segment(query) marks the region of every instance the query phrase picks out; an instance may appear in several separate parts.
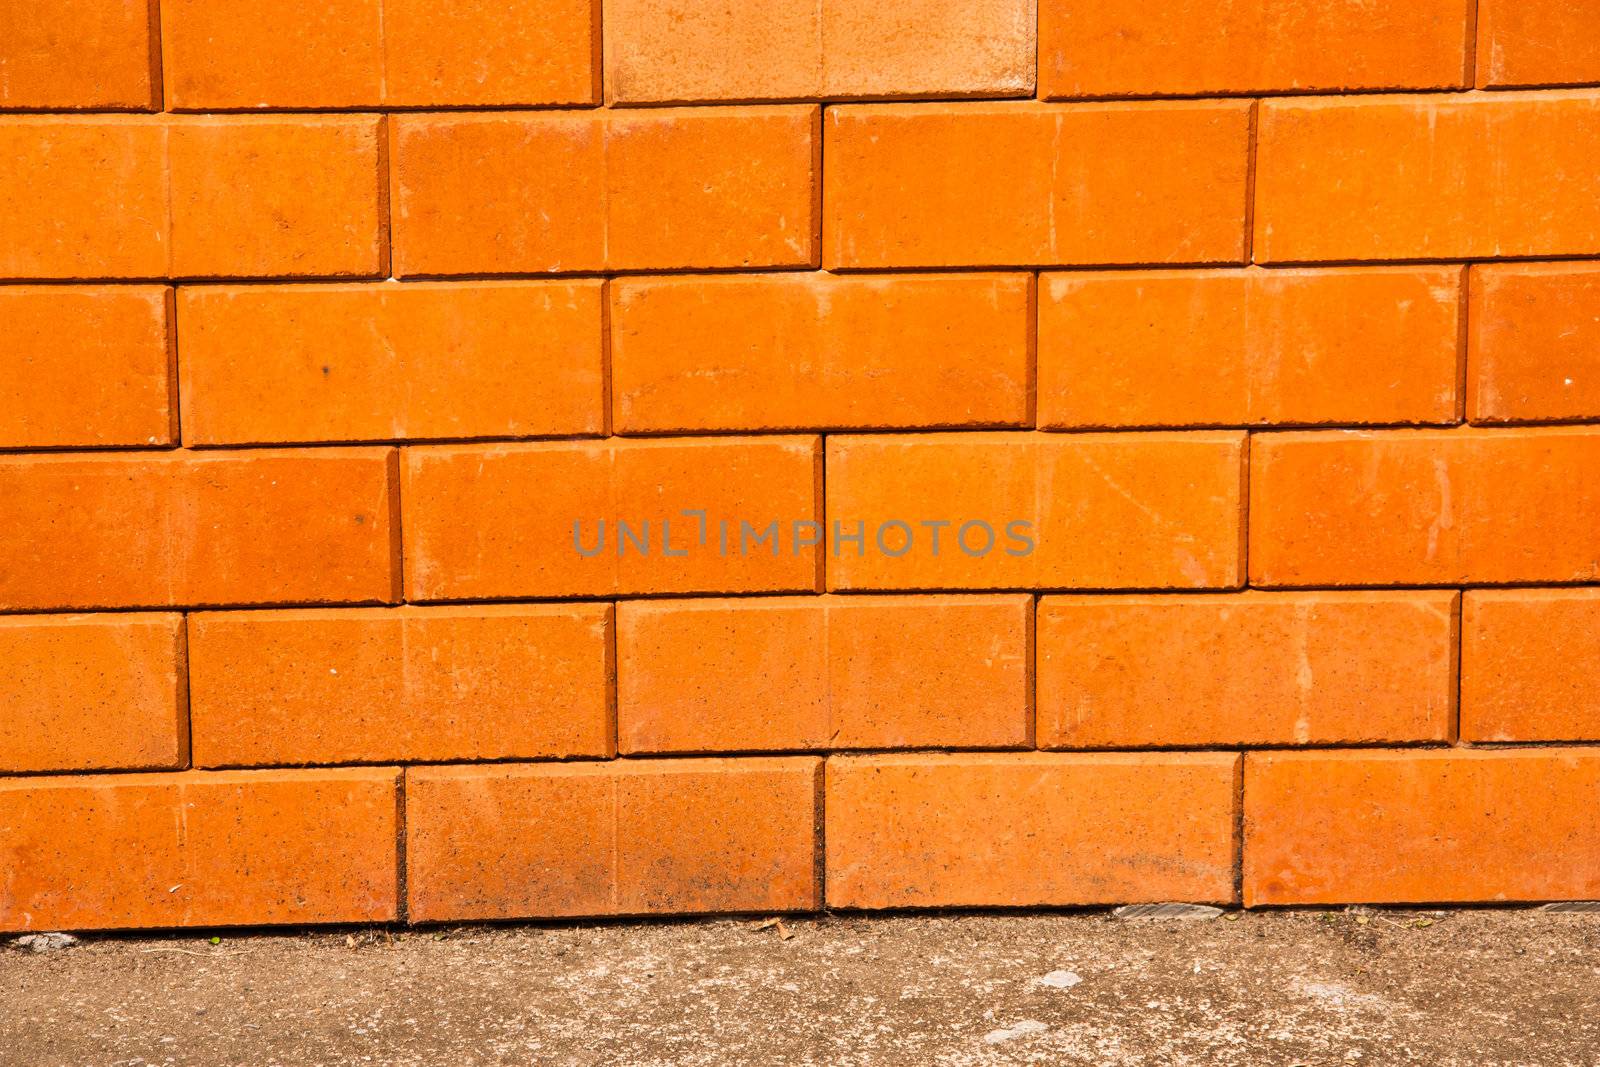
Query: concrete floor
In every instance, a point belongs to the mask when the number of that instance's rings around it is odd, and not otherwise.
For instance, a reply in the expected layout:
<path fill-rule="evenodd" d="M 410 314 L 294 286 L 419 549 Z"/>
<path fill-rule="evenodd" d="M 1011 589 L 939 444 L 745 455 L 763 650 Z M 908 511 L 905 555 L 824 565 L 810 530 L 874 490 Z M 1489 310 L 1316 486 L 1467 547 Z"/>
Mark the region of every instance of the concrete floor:
<path fill-rule="evenodd" d="M 764 926 L 750 919 L 295 934 L 236 934 L 133 939 L 87 938 L 78 947 L 42 954 L 0 950 L 0 1063 L 10 1067 L 159 1064 L 309 1067 L 321 1064 L 442 1065 L 519 1064 L 1012 1064 L 1600 1064 L 1600 914 L 1555 914 L 1528 910 L 1386 911 L 1241 913 L 1203 921 L 1113 919 L 1106 913 L 1002 915 L 833 916 Z"/>

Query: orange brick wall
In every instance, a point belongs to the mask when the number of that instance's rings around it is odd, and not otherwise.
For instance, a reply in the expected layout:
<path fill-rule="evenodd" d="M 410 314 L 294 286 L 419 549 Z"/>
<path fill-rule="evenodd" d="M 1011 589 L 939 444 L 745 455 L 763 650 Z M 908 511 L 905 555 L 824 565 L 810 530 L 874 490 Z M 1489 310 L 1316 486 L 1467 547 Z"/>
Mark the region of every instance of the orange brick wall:
<path fill-rule="evenodd" d="M 1562 0 L 760 0 L 0 0 L 0 931 L 1200 900 L 1241 905 L 1536 901 L 1600 896 L 1600 5 Z"/>

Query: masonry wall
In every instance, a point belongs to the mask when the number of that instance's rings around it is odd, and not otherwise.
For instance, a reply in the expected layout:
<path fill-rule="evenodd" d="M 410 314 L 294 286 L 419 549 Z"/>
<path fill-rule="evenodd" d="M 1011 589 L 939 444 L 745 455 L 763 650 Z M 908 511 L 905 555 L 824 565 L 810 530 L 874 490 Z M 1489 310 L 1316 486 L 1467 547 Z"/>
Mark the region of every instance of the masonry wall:
<path fill-rule="evenodd" d="M 1226 5 L 1092 0 L 353 0 L 0 0 L 0 930 L 1195 901 L 1260 905 L 1600 898 L 1600 6 L 1561 0 L 1246 0 Z"/>

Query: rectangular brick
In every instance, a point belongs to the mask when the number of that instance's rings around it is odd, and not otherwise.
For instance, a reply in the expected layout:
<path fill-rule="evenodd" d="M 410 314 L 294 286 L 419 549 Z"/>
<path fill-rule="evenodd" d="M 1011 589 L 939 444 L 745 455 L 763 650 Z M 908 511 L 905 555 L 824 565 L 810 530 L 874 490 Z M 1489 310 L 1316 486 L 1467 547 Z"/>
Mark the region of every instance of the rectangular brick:
<path fill-rule="evenodd" d="M 1571 0 L 1478 0 L 1477 85 L 1499 87 L 1600 83 L 1600 7 Z"/>
<path fill-rule="evenodd" d="M 1040 94 L 1048 98 L 1441 88 L 1457 88 L 1469 84 L 1467 39 L 1470 31 L 1471 0 L 1444 0 L 1353 2 L 1346 0 L 1235 0 L 1225 5 L 1194 0 L 1159 3 L 1136 0 L 1040 0 Z"/>
<path fill-rule="evenodd" d="M 1260 104 L 1254 223 L 1255 261 L 1288 263 L 1330 260 L 1428 260 L 1600 253 L 1600 171 L 1592 165 L 1600 150 L 1600 93 L 1588 90 L 1548 93 L 1265 101 Z"/>
<path fill-rule="evenodd" d="M 0 869 L 7 872 L 6 893 L 0 893 L 0 930 L 74 930 L 166 927 L 386 922 L 397 918 L 397 769 L 363 768 L 0 779 Z"/>
<path fill-rule="evenodd" d="M 1542 430 L 1418 430 L 1261 434 L 1252 441 L 1250 504 L 1250 570 L 1252 584 L 1273 586 L 1440 585 L 1594 581 L 1600 578 L 1600 458 L 1600 430 L 1550 427 Z"/>
<path fill-rule="evenodd" d="M 176 277 L 286 277 L 379 276 L 388 271 L 386 139 L 378 116 L 180 116 L 170 120 L 171 270 Z"/>
<path fill-rule="evenodd" d="M 590 104 L 599 101 L 599 0 L 383 0 L 385 104 L 392 107 Z"/>
<path fill-rule="evenodd" d="M 1244 899 L 1245 905 L 1492 902 L 1594 899 L 1600 890 L 1600 754 L 1588 749 L 1547 749 L 1490 752 L 1469 750 L 1250 754 L 1245 760 Z"/>
<path fill-rule="evenodd" d="M 1223 432 L 1135 434 L 1080 434 L 982 433 L 829 437 L 827 444 L 828 587 L 835 590 L 1233 588 L 1242 583 L 1244 434 Z"/>
<path fill-rule="evenodd" d="M 665 593 L 811 592 L 818 588 L 821 554 L 807 543 L 820 540 L 821 450 L 814 436 L 636 441 L 616 440 L 493 446 L 443 446 L 408 448 L 404 470 L 405 585 L 409 599 L 425 601 L 519 597 L 611 596 Z"/>
<path fill-rule="evenodd" d="M 554 758 L 612 756 L 611 605 L 484 605 L 467 608 L 417 608 L 198 613 L 189 618 L 191 711 L 196 767 Z"/>
<path fill-rule="evenodd" d="M 812 910 L 821 903 L 817 859 L 821 760 L 807 758 L 748 758 L 541 765 L 417 768 L 407 770 L 406 821 L 409 915 L 415 921 L 543 917 Z"/>
<path fill-rule="evenodd" d="M 1028 275 L 919 275 L 874 277 L 810 274 L 621 279 L 611 285 L 611 354 L 617 431 L 633 432 L 1028 425 L 1033 327 L 1033 287 Z"/>
<path fill-rule="evenodd" d="M 731 4 L 715 0 L 607 0 L 605 24 L 608 96 L 618 103 L 915 96 L 1030 96 L 1034 87 L 1035 17 L 1033 0 L 903 0 L 890 6 L 862 0 L 772 0 L 759 4 Z"/>
<path fill-rule="evenodd" d="M 107 616 L 0 616 L 0 766 L 0 773 L 110 769 L 177 769 L 187 764 L 188 736 L 186 712 L 183 621 L 180 615 L 123 614 Z"/>
<path fill-rule="evenodd" d="M 1480 264 L 1471 269 L 1467 393 L 1469 417 L 1475 422 L 1522 422 L 1600 419 L 1600 266 L 1572 263 L 1543 264 Z"/>
<path fill-rule="evenodd" d="M 1047 275 L 1041 282 L 1038 372 L 1039 425 L 1048 428 L 1423 423 L 1455 422 L 1462 322 L 1463 267 L 1409 268 L 1079 272 Z"/>
<path fill-rule="evenodd" d="M 177 438 L 171 303 L 171 290 L 153 286 L 50 286 L 0 287 L 0 350 L 6 357 L 6 373 L 0 376 L 0 448 L 102 447 L 168 445 Z"/>
<path fill-rule="evenodd" d="M 180 294 L 184 438 L 189 445 L 243 444 L 596 434 L 604 431 L 603 288 L 599 281 L 185 287 Z"/>
<path fill-rule="evenodd" d="M 137 116 L 13 116 L 0 117 L 0 235 L 0 278 L 155 278 L 167 275 L 169 214 L 166 169 L 167 128 L 162 118 Z"/>
<path fill-rule="evenodd" d="M 397 542 L 391 540 L 395 452 L 382 449 L 321 449 L 313 452 L 157 453 L 0 457 L 0 603 L 0 611 L 331 602 L 384 602 L 398 598 Z"/>
<path fill-rule="evenodd" d="M 798 106 L 562 114 L 394 115 L 395 268 L 400 275 L 593 272 L 618 270 L 815 266 L 818 108 Z"/>
<path fill-rule="evenodd" d="M 867 105 L 829 108 L 826 122 L 825 235 L 829 268 L 1132 264 L 1242 263 L 1244 259 L 1250 102 L 1199 102 L 1060 106 L 1035 104 Z"/>
<path fill-rule="evenodd" d="M 1335 592 L 1285 593 L 1249 591 L 1235 594 L 1184 596 L 1071 596 L 1043 598 L 1038 615 L 1039 743 L 1042 748 L 1120 748 L 1421 742 L 1450 740 L 1453 720 L 1457 638 L 1456 592 Z"/>
<path fill-rule="evenodd" d="M 0 110 L 51 109 L 124 109 L 151 110 L 159 107 L 160 45 L 153 32 L 157 17 L 155 0 L 53 0 L 47 5 L 17 3 L 0 11 L 0 69 L 6 74 L 0 81 Z"/>
<path fill-rule="evenodd" d="M 1526 741 L 1600 741 L 1600 693 L 1595 684 L 1595 665 L 1600 662 L 1600 589 L 1562 589 L 1469 590 L 1464 597 L 1461 676 L 1461 734 L 1464 740 L 1479 742 Z"/>
<path fill-rule="evenodd" d="M 1015 754 L 839 756 L 828 760 L 825 798 L 827 897 L 829 907 L 1026 907 L 1166 901 L 1225 902 L 1234 900 L 1235 828 L 1239 756 L 1234 753 L 1066 755 L 1020 752 Z"/>
<path fill-rule="evenodd" d="M 1008 748 L 1032 744 L 1031 598 L 1023 595 L 954 597 L 828 597 L 626 602 L 618 607 L 618 725 L 620 750 L 633 753 L 935 747 L 946 748 Z"/>

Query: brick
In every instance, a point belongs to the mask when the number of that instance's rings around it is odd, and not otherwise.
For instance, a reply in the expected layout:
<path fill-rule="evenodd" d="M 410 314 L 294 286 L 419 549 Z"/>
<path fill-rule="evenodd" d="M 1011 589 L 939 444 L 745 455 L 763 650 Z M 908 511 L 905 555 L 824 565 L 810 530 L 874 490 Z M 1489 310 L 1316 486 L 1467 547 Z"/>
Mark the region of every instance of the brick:
<path fill-rule="evenodd" d="M 358 441 L 593 434 L 604 432 L 602 282 L 553 282 L 266 285 L 185 287 L 179 296 L 186 441 L 189 445 Z"/>
<path fill-rule="evenodd" d="M 391 517 L 394 452 L 382 449 L 321 449 L 314 452 L 134 453 L 123 455 L 35 455 L 0 457 L 0 528 L 8 532 L 0 547 L 0 611 L 330 602 L 383 602 L 398 598 L 396 548 Z"/>
<path fill-rule="evenodd" d="M 340 108 L 379 105 L 384 75 L 384 59 L 380 36 L 384 21 L 386 0 L 322 0 L 312 5 L 290 0 L 256 0 L 249 4 L 218 3 L 214 0 L 161 0 L 162 42 L 167 104 L 172 109 L 197 111 L 274 108 Z"/>
<path fill-rule="evenodd" d="M 172 203 L 172 272 L 185 277 L 283 276 L 290 277 L 382 275 L 388 271 L 385 141 L 380 119 L 374 116 L 300 116 L 182 117 L 173 121 L 170 140 Z"/>
<path fill-rule="evenodd" d="M 617 431 L 634 432 L 1027 425 L 1033 327 L 1032 284 L 1027 275 L 926 275 L 866 277 L 818 273 L 621 279 L 611 285 L 611 354 Z"/>
<path fill-rule="evenodd" d="M 0 448 L 108 447 L 173 444 L 177 434 L 169 289 L 151 286 L 50 286 L 0 287 L 0 352 L 6 353 L 7 373 L 0 377 Z"/>
<path fill-rule="evenodd" d="M 1038 611 L 1039 745 L 1044 748 L 1115 748 L 1423 742 L 1450 740 L 1454 707 L 1457 595 L 1453 592 L 1334 592 L 1288 593 L 1250 591 L 1234 594 L 1186 596 L 1071 596 L 1043 598 Z"/>
<path fill-rule="evenodd" d="M 416 608 L 200 613 L 190 616 L 191 717 L 196 767 L 592 757 L 612 756 L 610 605 L 482 605 L 469 608 Z"/>
<path fill-rule="evenodd" d="M 158 108 L 159 46 L 152 33 L 156 15 L 152 0 L 53 0 L 49 5 L 9 4 L 0 10 L 0 67 L 6 74 L 0 81 L 0 110 L 37 109 L 126 109 L 149 110 Z"/>
<path fill-rule="evenodd" d="M 179 615 L 122 614 L 111 616 L 0 616 L 0 728 L 0 773 L 119 769 L 179 768 L 187 764 L 187 724 L 185 702 L 183 622 Z"/>
<path fill-rule="evenodd" d="M 168 213 L 166 173 L 166 127 L 155 117 L 117 117 L 7 116 L 0 120 L 0 234 L 0 278 L 157 278 L 168 273 Z"/>
<path fill-rule="evenodd" d="M 1489 752 L 1468 750 L 1251 754 L 1245 758 L 1244 899 L 1246 906 L 1343 903 L 1431 903 L 1589 899 L 1600 896 L 1600 809 L 1592 801 L 1600 790 L 1600 755 L 1580 748 Z"/>
<path fill-rule="evenodd" d="M 1600 661 L 1600 589 L 1562 589 L 1471 590 L 1465 593 L 1461 660 L 1461 736 L 1473 742 L 1600 740 L 1600 695 L 1594 686 L 1594 664 Z"/>
<path fill-rule="evenodd" d="M 1600 10 L 1593 5 L 1562 0 L 1478 0 L 1477 85 L 1501 87 L 1600 83 Z"/>
<path fill-rule="evenodd" d="M 1519 422 L 1600 419 L 1600 268 L 1584 264 L 1556 263 L 1548 264 L 1486 264 L 1474 266 L 1470 290 L 1467 409 L 1472 422 Z"/>
<path fill-rule="evenodd" d="M 621 751 L 635 753 L 930 747 L 952 748 L 1017 747 L 1031 744 L 1031 597 L 1025 596 L 827 597 L 627 602 L 618 608 L 618 732 Z"/>
<path fill-rule="evenodd" d="M 0 931 L 171 927 L 386 922 L 397 918 L 397 771 L 392 768 L 362 768 L 0 779 L 0 868 L 7 871 L 6 893 L 0 895 Z"/>
<path fill-rule="evenodd" d="M 795 525 L 820 521 L 821 443 L 813 436 L 545 443 L 519 445 L 418 447 L 406 450 L 402 496 L 406 537 L 405 582 L 408 598 L 417 601 L 681 593 L 808 592 L 816 590 L 821 566 L 817 550 L 807 546 L 821 531 Z M 776 523 L 778 537 L 759 540 Z"/>
<path fill-rule="evenodd" d="M 825 236 L 830 268 L 1132 264 L 1242 263 L 1244 258 L 1250 104 L 1244 100 L 1123 105 L 956 104 L 952 105 L 866 105 L 829 108 L 826 125 Z"/>
<path fill-rule="evenodd" d="M 601 113 L 394 116 L 395 263 L 398 275 L 594 272 L 616 270 L 815 266 L 818 112 L 815 106 Z"/>
<path fill-rule="evenodd" d="M 1600 149 L 1600 92 L 1573 92 L 1264 102 L 1260 106 L 1256 172 L 1255 257 L 1257 262 L 1487 258 L 1600 253 L 1600 172 L 1592 164 Z"/>
<path fill-rule="evenodd" d="M 1079 272 L 1049 275 L 1042 281 L 1039 321 L 1038 394 L 1039 425 L 1049 428 L 1320 424 L 1450 423 L 1456 420 L 1463 268 L 1406 268 Z"/>
<path fill-rule="evenodd" d="M 819 906 L 817 808 L 821 760 L 804 758 L 749 758 L 409 769 L 406 789 L 409 916 L 415 921 L 685 913 L 799 911 Z"/>
<path fill-rule="evenodd" d="M 1233 753 L 1073 755 L 1020 753 L 960 755 L 892 755 L 830 758 L 825 780 L 827 905 L 846 908 L 1082 905 L 1176 900 L 1226 902 L 1234 899 L 1234 833 L 1239 756 Z"/>
<path fill-rule="evenodd" d="M 1364 431 L 1259 435 L 1252 443 L 1250 503 L 1250 568 L 1252 584 L 1272 586 L 1441 585 L 1595 581 L 1600 575 L 1600 483 L 1592 476 L 1600 461 L 1600 433 L 1592 429 L 1556 428 L 1540 430 Z"/>
<path fill-rule="evenodd" d="M 830 437 L 827 442 L 828 587 L 834 590 L 1234 588 L 1242 583 L 1244 435 L 1224 432 L 1069 435 L 986 433 Z"/>
<path fill-rule="evenodd" d="M 1193 0 L 1156 4 L 1132 0 L 1040 0 L 1040 95 L 1050 98 L 1394 89 L 1458 88 L 1467 85 L 1469 18 L 1473 4 L 1461 0 L 1355 3 L 1344 0 L 1245 0 L 1221 5 Z"/>
<path fill-rule="evenodd" d="M 383 0 L 385 104 L 392 107 L 589 104 L 599 100 L 599 0 Z"/>
<path fill-rule="evenodd" d="M 745 5 L 709 0 L 608 0 L 606 7 L 606 56 L 608 95 L 618 103 L 912 96 L 1027 96 L 1034 87 L 1035 21 L 1033 0 L 907 0 L 890 6 L 857 0 L 789 0 Z"/>

